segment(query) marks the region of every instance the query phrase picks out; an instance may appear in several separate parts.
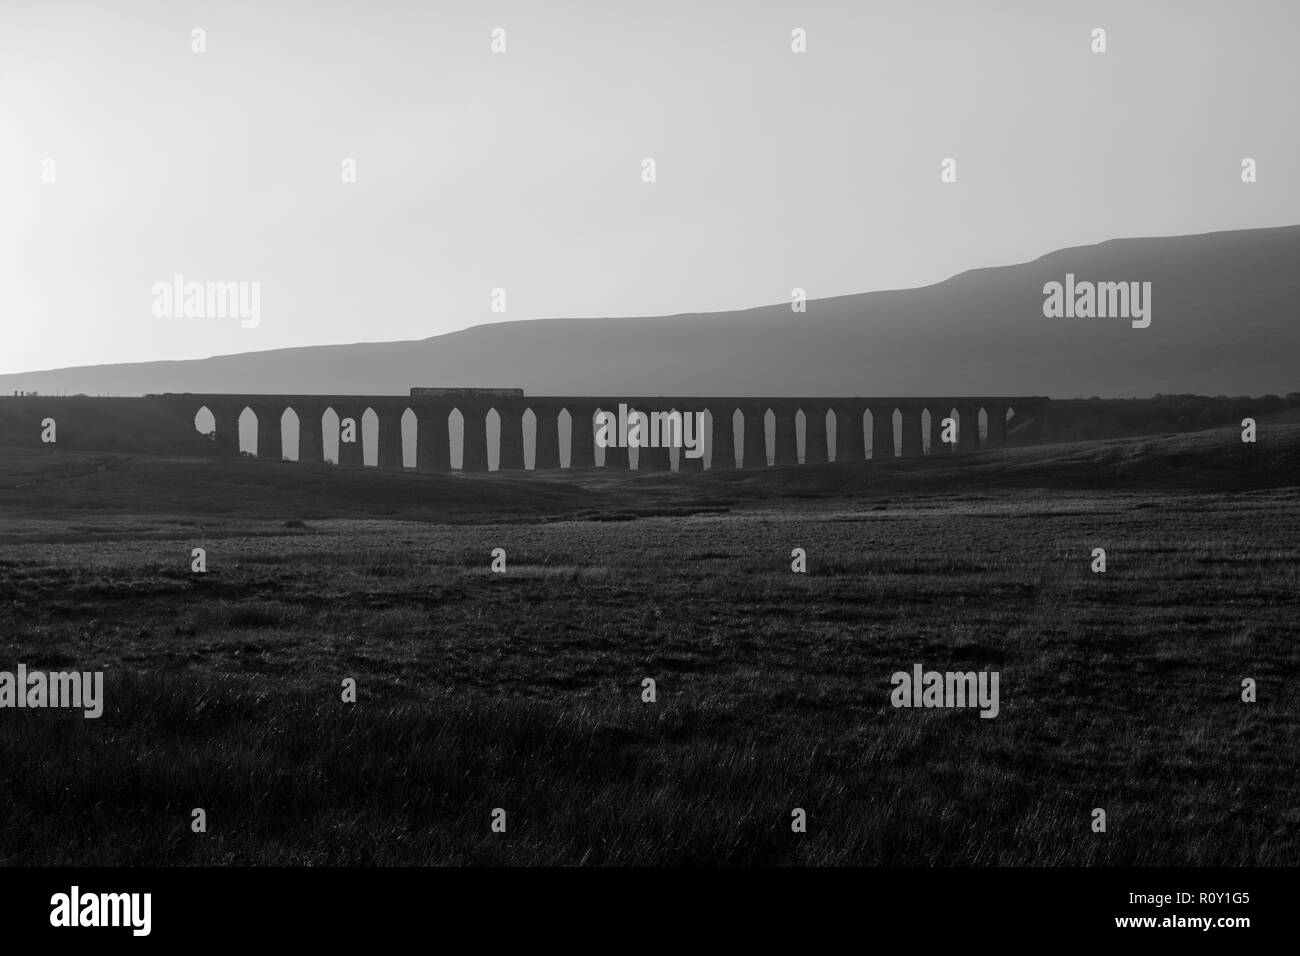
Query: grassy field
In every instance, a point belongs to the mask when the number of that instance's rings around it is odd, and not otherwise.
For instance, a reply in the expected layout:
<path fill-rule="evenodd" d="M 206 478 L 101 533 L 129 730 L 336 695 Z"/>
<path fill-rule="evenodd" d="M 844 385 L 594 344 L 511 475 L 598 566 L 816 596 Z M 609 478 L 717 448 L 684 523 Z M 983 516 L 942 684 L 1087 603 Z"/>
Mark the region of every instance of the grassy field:
<path fill-rule="evenodd" d="M 0 668 L 105 670 L 107 706 L 99 721 L 66 711 L 0 710 L 0 862 L 11 864 L 1194 864 L 1295 864 L 1300 858 L 1300 706 L 1296 702 L 1300 576 L 1300 430 L 1290 428 L 1252 462 L 1230 433 L 1020 450 L 957 462 L 881 463 L 703 476 L 509 478 L 382 475 L 264 463 L 0 453 Z M 889 675 L 919 663 L 929 670 L 999 670 L 1002 713 L 891 708 Z M 190 573 L 191 548 L 207 549 L 208 574 Z M 1259 703 L 1240 701 L 1241 678 L 1258 681 Z M 808 550 L 808 574 L 790 573 L 794 547 Z M 207 810 L 208 833 L 190 832 L 193 807 Z M 1092 548 L 1107 549 L 1107 573 L 1090 572 Z M 791 833 L 792 808 L 807 810 L 808 833 Z M 1090 831 L 1093 807 L 1108 811 L 1107 833 Z M 340 701 L 343 678 L 357 679 L 358 702 Z M 492 548 L 507 550 L 507 572 L 490 571 Z M 490 813 L 507 810 L 507 833 L 490 832 Z M 645 677 L 657 681 L 658 702 L 641 701 Z"/>

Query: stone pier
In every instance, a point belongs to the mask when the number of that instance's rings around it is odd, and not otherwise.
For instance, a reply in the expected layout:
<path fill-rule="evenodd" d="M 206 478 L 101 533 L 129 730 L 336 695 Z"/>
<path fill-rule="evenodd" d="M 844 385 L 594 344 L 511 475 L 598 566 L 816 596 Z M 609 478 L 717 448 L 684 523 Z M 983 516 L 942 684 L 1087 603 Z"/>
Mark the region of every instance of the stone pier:
<path fill-rule="evenodd" d="M 283 459 L 282 424 L 283 407 L 278 405 L 262 404 L 254 408 L 258 423 L 257 438 L 257 458 L 278 461 Z"/>
<path fill-rule="evenodd" d="M 304 404 L 293 406 L 299 421 L 298 461 L 305 464 L 320 464 L 324 462 L 324 449 L 322 416 L 324 410 L 322 406 L 317 404 Z"/>
<path fill-rule="evenodd" d="M 766 443 L 765 410 L 764 406 L 746 406 L 742 408 L 744 418 L 743 435 L 743 463 L 745 468 L 759 468 L 766 467 L 768 463 Z"/>
<path fill-rule="evenodd" d="M 521 410 L 497 408 L 500 423 L 499 452 L 499 470 L 524 470 L 524 457 L 523 417 Z"/>
<path fill-rule="evenodd" d="M 863 420 L 863 410 L 861 406 L 838 405 L 834 407 L 836 421 L 836 462 L 859 461 L 865 460 L 865 450 Z"/>
<path fill-rule="evenodd" d="M 594 424 L 595 406 L 579 405 L 570 404 L 568 408 L 571 420 L 570 450 L 570 468 L 589 468 L 596 466 L 594 435 Z"/>
<path fill-rule="evenodd" d="M 709 408 L 712 418 L 711 455 L 711 470 L 735 469 L 736 465 L 734 434 L 734 406 L 724 406 L 714 405 Z"/>
<path fill-rule="evenodd" d="M 213 405 L 207 405 L 214 418 L 215 436 L 217 441 L 230 446 L 239 452 L 240 446 L 239 419 L 244 406 L 240 405 Z"/>
<path fill-rule="evenodd" d="M 560 440 L 558 416 L 560 411 L 557 407 L 546 405 L 534 405 L 532 409 L 536 418 L 534 469 L 539 470 L 557 469 L 561 467 Z"/>
<path fill-rule="evenodd" d="M 798 464 L 796 416 L 796 407 L 783 403 L 773 407 L 775 419 L 775 432 L 774 465 L 781 466 Z"/>
<path fill-rule="evenodd" d="M 805 446 L 804 463 L 809 464 L 818 464 L 828 462 L 829 458 L 827 439 L 826 418 L 826 408 L 817 406 L 804 406 L 803 410 L 805 415 Z"/>
<path fill-rule="evenodd" d="M 872 415 L 872 452 L 871 461 L 891 460 L 894 456 L 892 406 L 871 406 L 870 410 Z"/>
<path fill-rule="evenodd" d="M 488 450 L 486 432 L 486 412 L 484 408 L 472 405 L 458 405 L 464 420 L 463 441 L 462 472 L 488 472 Z"/>
<path fill-rule="evenodd" d="M 923 453 L 921 406 L 906 405 L 901 408 L 902 420 L 901 451 L 902 457 L 909 458 L 921 457 Z"/>
<path fill-rule="evenodd" d="M 979 449 L 978 406 L 967 404 L 957 405 L 959 418 L 958 423 L 958 450 L 962 452 L 970 452 Z"/>
<path fill-rule="evenodd" d="M 448 412 L 445 407 L 416 408 L 417 423 L 416 444 L 416 469 L 425 472 L 447 472 L 451 470 Z"/>
<path fill-rule="evenodd" d="M 630 463 L 629 448 L 612 445 L 604 449 L 605 458 L 604 467 L 608 469 L 627 470 L 630 468 Z"/>
<path fill-rule="evenodd" d="M 404 464 L 401 416 L 405 410 L 397 408 L 375 408 L 378 419 L 377 464 L 380 469 L 402 471 Z"/>
<path fill-rule="evenodd" d="M 997 447 L 1006 443 L 1006 422 L 1007 406 L 991 404 L 985 406 L 988 418 L 988 430 L 985 443 L 986 447 Z"/>
<path fill-rule="evenodd" d="M 671 451 L 668 446 L 662 447 L 638 447 L 638 471 L 671 471 Z"/>

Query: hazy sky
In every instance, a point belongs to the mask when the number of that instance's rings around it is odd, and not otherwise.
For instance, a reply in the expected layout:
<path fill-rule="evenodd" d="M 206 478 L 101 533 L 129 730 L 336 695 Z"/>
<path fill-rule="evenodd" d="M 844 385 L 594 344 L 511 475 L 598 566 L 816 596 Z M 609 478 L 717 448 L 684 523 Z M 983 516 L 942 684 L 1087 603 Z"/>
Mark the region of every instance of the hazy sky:
<path fill-rule="evenodd" d="M 0 0 L 0 373 L 95 363 L 181 358 L 302 345 L 421 338 L 495 320 L 727 310 L 787 300 L 796 285 L 812 298 L 926 284 L 969 268 L 1023 261 L 1057 248 L 1122 236 L 1169 235 L 1300 222 L 1298 3 L 1272 2 L 793 2 L 684 0 L 370 3 Z M 245 330 L 236 319 L 157 319 L 151 286 L 178 273 L 195 280 L 261 282 L 261 325 Z M 1241 184 L 1240 162 L 1257 159 L 1259 183 Z M 1107 29 L 1107 53 L 1090 52 L 1092 28 Z M 957 183 L 940 183 L 940 161 L 957 160 Z M 490 311 L 492 288 L 506 289 L 506 314 Z M 807 53 L 791 52 L 793 28 L 807 30 Z M 358 182 L 342 183 L 341 163 L 355 157 Z M 641 160 L 656 160 L 657 182 L 641 182 Z M 506 29 L 506 53 L 489 50 L 495 27 Z M 206 53 L 191 52 L 193 29 L 206 30 Z M 51 158 L 56 182 L 41 181 Z"/>

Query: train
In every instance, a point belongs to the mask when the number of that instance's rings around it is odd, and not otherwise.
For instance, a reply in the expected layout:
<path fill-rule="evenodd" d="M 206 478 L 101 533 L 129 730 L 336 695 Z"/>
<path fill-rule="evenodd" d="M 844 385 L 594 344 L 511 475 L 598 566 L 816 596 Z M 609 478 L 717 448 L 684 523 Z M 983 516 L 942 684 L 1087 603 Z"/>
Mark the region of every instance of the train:
<path fill-rule="evenodd" d="M 524 397 L 524 390 L 520 388 L 484 388 L 470 387 L 458 388 L 436 387 L 411 387 L 410 392 L 410 397 L 449 396 L 499 396 Z"/>

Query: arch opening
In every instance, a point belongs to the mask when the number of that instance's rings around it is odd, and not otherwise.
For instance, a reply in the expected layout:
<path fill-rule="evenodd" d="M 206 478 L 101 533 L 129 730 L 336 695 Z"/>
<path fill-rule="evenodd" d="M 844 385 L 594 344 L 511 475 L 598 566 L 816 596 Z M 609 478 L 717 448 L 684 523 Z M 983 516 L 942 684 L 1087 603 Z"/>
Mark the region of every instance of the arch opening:
<path fill-rule="evenodd" d="M 338 465 L 339 459 L 340 416 L 332 407 L 327 407 L 322 414 L 321 419 L 323 446 L 323 455 L 327 464 Z"/>
<path fill-rule="evenodd" d="M 557 426 L 559 445 L 559 467 L 563 469 L 572 468 L 572 452 L 573 417 L 567 408 L 561 408 L 557 415 Z"/>
<path fill-rule="evenodd" d="M 536 470 L 537 452 L 537 426 L 538 418 L 536 412 L 529 406 L 521 415 L 521 428 L 523 440 L 523 466 L 525 470 Z"/>
<path fill-rule="evenodd" d="M 194 425 L 197 432 L 205 437 L 215 441 L 217 437 L 216 432 L 217 428 L 215 415 L 204 405 L 197 410 L 194 417 Z"/>
<path fill-rule="evenodd" d="M 372 407 L 367 406 L 361 414 L 358 424 L 361 430 L 362 450 L 362 464 L 366 467 L 378 467 L 378 437 L 379 417 Z"/>
<path fill-rule="evenodd" d="M 464 448 L 465 418 L 463 412 L 457 407 L 453 407 L 448 415 L 448 425 L 450 456 L 450 467 L 455 470 L 463 470 L 464 462 Z"/>
<path fill-rule="evenodd" d="M 400 417 L 400 429 L 402 449 L 402 465 L 404 469 L 413 469 L 417 467 L 417 446 L 419 425 L 418 416 L 412 408 L 406 407 Z"/>
<path fill-rule="evenodd" d="M 239 428 L 239 449 L 241 453 L 252 456 L 256 455 L 259 426 L 258 417 L 252 408 L 245 405 L 238 416 Z"/>
<path fill-rule="evenodd" d="M 294 407 L 290 406 L 285 408 L 281 414 L 278 424 L 281 437 L 282 458 L 296 462 L 301 460 L 300 447 L 301 425 L 299 414 Z"/>
<path fill-rule="evenodd" d="M 736 467 L 740 467 L 743 463 L 744 413 L 737 407 L 730 416 L 731 426 L 732 448 Z"/>

